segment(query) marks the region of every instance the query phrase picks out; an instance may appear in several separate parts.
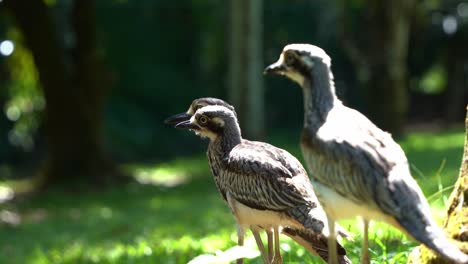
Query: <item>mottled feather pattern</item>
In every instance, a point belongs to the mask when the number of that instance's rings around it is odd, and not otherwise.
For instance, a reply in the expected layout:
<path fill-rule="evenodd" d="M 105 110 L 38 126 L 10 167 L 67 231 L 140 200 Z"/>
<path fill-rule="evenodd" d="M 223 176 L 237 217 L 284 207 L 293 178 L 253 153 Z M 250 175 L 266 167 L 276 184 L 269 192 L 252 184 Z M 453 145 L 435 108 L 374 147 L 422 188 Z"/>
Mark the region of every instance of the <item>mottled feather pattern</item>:
<path fill-rule="evenodd" d="M 236 199 L 245 204 L 254 208 L 263 210 L 267 209 L 287 213 L 286 209 L 299 205 L 306 205 L 311 208 L 316 207 L 318 202 L 308 198 L 315 195 L 310 192 L 310 183 L 303 169 L 295 168 L 291 167 L 290 163 L 300 163 L 293 156 L 286 152 L 265 143 L 242 140 L 242 143 L 236 146 L 228 153 L 224 153 L 220 147 L 220 144 L 210 144 L 208 155 L 215 174 L 220 176 L 214 178 L 222 194 L 228 190 Z M 296 184 L 301 183 L 303 186 Z"/>
<path fill-rule="evenodd" d="M 296 220 L 306 228 L 309 228 L 319 233 L 323 232 L 326 224 L 326 216 L 317 199 L 305 170 L 297 159 L 286 151 L 266 143 L 244 140 L 228 152 L 224 152 L 221 144 L 211 143 L 208 152 L 209 160 L 215 176 L 215 183 L 225 199 L 227 190 L 238 201 L 252 208 L 279 212 Z"/>
<path fill-rule="evenodd" d="M 339 104 L 329 113 L 326 121 L 315 134 L 306 127 L 303 132 L 301 141 L 304 155 L 311 170 L 315 172 L 312 176 L 318 181 L 328 186 L 332 186 L 340 194 L 354 201 L 367 204 L 372 207 L 380 208 L 389 214 L 394 215 L 399 215 L 399 197 L 395 197 L 390 191 L 396 188 L 394 184 L 402 184 L 401 180 L 395 179 L 393 170 L 399 171 L 399 177 L 409 178 L 413 181 L 410 175 L 407 160 L 399 145 L 393 141 L 392 137 L 379 129 L 360 113 Z M 346 129 L 331 129 L 339 126 L 342 119 L 346 119 Z M 359 137 L 355 135 L 373 135 L 366 137 Z M 326 138 L 320 137 L 326 132 Z M 333 118 L 339 116 L 341 118 Z"/>

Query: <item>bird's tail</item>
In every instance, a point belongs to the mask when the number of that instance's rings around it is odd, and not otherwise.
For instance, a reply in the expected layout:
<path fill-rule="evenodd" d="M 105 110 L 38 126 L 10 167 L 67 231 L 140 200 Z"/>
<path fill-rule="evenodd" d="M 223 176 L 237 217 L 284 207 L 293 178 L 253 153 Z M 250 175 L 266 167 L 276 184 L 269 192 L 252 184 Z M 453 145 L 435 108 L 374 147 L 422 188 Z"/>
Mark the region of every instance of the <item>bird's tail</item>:
<path fill-rule="evenodd" d="M 313 233 L 309 231 L 303 230 L 298 230 L 287 227 L 282 230 L 282 233 L 286 235 L 302 246 L 306 249 L 313 254 L 321 257 L 324 261 L 328 263 L 328 258 L 329 254 L 328 247 L 328 239 L 324 235 L 320 234 Z M 346 255 L 346 250 L 337 242 L 338 259 L 340 264 L 347 264 L 352 263 Z"/>
<path fill-rule="evenodd" d="M 431 249 L 445 258 L 454 262 L 455 263 L 459 263 L 468 264 L 468 255 L 464 254 L 459 248 L 446 237 L 442 229 L 438 227 L 436 223 L 428 216 L 421 211 L 414 212 L 407 214 L 397 219 L 398 222 L 408 234 Z"/>

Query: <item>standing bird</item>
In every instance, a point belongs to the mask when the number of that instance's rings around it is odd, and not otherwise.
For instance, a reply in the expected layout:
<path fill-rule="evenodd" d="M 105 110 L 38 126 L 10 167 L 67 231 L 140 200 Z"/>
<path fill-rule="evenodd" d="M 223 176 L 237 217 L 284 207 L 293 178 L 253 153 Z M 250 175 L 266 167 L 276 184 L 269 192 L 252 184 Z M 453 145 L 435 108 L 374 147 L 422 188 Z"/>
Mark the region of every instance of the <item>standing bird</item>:
<path fill-rule="evenodd" d="M 211 105 L 218 105 L 223 106 L 227 108 L 232 111 L 237 117 L 234 107 L 223 100 L 217 98 L 209 97 L 204 97 L 193 100 L 187 112 L 183 112 L 172 116 L 168 118 L 164 121 L 166 124 L 175 125 L 184 121 L 188 121 L 195 113 L 199 109 L 206 106 Z M 250 228 L 253 234 L 259 249 L 262 253 L 262 258 L 265 255 L 263 242 L 261 240 L 259 232 L 261 228 L 257 226 L 254 226 Z M 273 259 L 273 252 L 272 248 L 273 240 L 273 236 L 272 232 L 270 228 L 265 230 L 267 234 L 268 248 L 268 259 L 271 260 Z M 243 229 L 238 225 L 237 232 L 238 230 L 238 245 L 243 247 L 244 241 L 244 237 L 245 233 Z M 237 263 L 242 264 L 244 259 L 238 259 Z"/>
<path fill-rule="evenodd" d="M 361 260 L 364 264 L 369 262 L 368 247 L 368 224 L 371 219 L 381 220 L 391 224 L 446 258 L 458 263 L 468 263 L 468 257 L 446 238 L 443 232 L 431 217 L 430 207 L 417 183 L 411 176 L 406 156 L 400 146 L 392 139 L 391 135 L 381 130 L 359 112 L 343 105 L 336 95 L 331 66 L 331 59 L 321 48 L 306 44 L 292 44 L 285 47 L 278 61 L 265 69 L 265 73 L 273 73 L 283 75 L 296 82 L 302 87 L 304 98 L 304 125 L 301 138 L 301 148 L 307 164 L 312 173 L 312 183 L 327 214 L 330 231 L 329 242 L 332 263 L 336 263 L 334 244 L 334 224 L 336 220 L 358 216 L 362 217 L 364 224 L 364 238 Z"/>
<path fill-rule="evenodd" d="M 175 127 L 190 129 L 200 136 L 208 138 L 210 142 L 207 155 L 217 188 L 235 216 L 239 230 L 238 235 L 243 237 L 245 228 L 251 228 L 253 232 L 265 263 L 281 263 L 281 257 L 279 249 L 279 234 L 280 228 L 284 228 L 283 233 L 291 237 L 310 251 L 326 260 L 328 259 L 328 245 L 325 213 L 318 203 L 309 181 L 307 174 L 299 161 L 286 151 L 275 147 L 266 143 L 249 141 L 242 138 L 236 115 L 231 106 L 223 101 L 217 101 L 215 105 L 205 106 L 208 101 L 214 102 L 212 98 L 201 98 L 194 100 L 185 116 L 191 116 L 189 120 L 181 121 L 184 114 L 175 115 L 174 118 L 180 121 Z M 259 236 L 254 234 L 261 229 L 274 230 L 275 254 L 267 257 Z M 340 263 L 350 263 L 343 248 L 338 243 Z M 172 123 L 173 118 L 168 118 L 167 122 Z M 345 231 L 340 234 L 345 235 Z"/>

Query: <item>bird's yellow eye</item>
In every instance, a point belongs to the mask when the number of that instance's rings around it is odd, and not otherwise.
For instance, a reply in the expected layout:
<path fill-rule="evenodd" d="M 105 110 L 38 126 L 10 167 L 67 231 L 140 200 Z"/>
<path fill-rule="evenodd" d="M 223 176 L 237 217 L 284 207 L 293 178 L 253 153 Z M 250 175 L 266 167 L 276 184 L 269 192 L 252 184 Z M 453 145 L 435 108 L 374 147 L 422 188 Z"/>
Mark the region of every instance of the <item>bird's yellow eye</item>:
<path fill-rule="evenodd" d="M 201 124 L 206 124 L 208 122 L 208 118 L 204 116 L 200 116 L 199 121 Z"/>

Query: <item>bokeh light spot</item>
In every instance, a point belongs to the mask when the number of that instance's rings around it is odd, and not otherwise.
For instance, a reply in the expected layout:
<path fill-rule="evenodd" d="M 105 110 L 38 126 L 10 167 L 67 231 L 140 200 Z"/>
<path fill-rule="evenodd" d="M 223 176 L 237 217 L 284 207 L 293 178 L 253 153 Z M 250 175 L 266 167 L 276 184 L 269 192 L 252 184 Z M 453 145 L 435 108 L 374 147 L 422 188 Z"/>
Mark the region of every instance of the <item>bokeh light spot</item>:
<path fill-rule="evenodd" d="M 20 118 L 21 114 L 19 107 L 15 106 L 11 106 L 7 108 L 6 113 L 7 118 L 11 121 L 16 121 Z"/>
<path fill-rule="evenodd" d="M 5 40 L 0 43 L 0 53 L 4 56 L 10 56 L 13 52 L 15 48 L 13 42 L 9 40 Z"/>
<path fill-rule="evenodd" d="M 442 25 L 444 32 L 448 35 L 452 35 L 457 32 L 458 27 L 458 23 L 456 19 L 453 15 L 446 15 L 443 20 Z"/>

